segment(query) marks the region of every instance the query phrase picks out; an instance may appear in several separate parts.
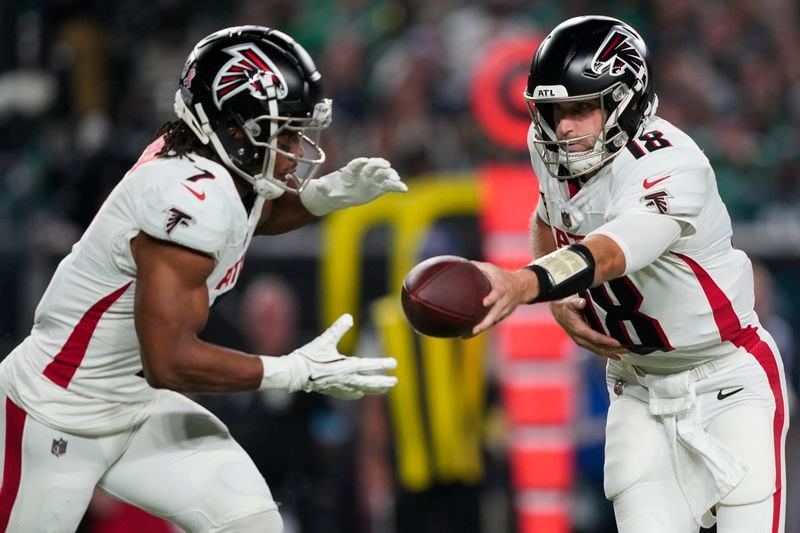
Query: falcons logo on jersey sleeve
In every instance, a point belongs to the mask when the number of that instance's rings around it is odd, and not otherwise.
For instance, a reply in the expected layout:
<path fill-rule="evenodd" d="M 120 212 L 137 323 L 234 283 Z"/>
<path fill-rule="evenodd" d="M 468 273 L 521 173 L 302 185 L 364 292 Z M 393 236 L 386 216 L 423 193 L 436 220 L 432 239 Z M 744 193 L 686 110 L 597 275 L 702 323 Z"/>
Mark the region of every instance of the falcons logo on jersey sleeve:
<path fill-rule="evenodd" d="M 673 197 L 665 190 L 661 190 L 656 192 L 643 196 L 641 200 L 645 205 L 647 207 L 655 210 L 662 214 L 667 214 L 669 206 L 668 203 L 668 199 Z"/>
<path fill-rule="evenodd" d="M 166 233 L 170 235 L 176 227 L 188 227 L 196 222 L 194 217 L 175 207 L 170 207 L 164 211 L 167 215 L 165 226 Z"/>
<path fill-rule="evenodd" d="M 212 86 L 215 106 L 220 110 L 222 103 L 243 91 L 248 90 L 253 97 L 264 101 L 270 97 L 282 99 L 288 95 L 288 86 L 281 72 L 267 56 L 256 46 L 252 43 L 245 43 L 230 47 L 224 51 L 233 57 L 222 66 L 215 76 Z"/>

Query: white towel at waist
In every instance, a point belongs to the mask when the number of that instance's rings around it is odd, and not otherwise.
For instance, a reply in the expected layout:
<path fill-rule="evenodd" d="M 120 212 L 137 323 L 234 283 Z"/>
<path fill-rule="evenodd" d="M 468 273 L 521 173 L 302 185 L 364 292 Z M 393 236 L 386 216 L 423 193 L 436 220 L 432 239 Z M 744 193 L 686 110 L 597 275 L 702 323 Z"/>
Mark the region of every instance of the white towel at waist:
<path fill-rule="evenodd" d="M 649 409 L 651 414 L 659 418 L 663 423 L 669 443 L 673 466 L 683 493 L 698 524 L 709 528 L 716 520 L 709 510 L 735 488 L 742 480 L 748 467 L 725 445 L 705 432 L 702 426 L 695 388 L 695 381 L 707 375 L 719 365 L 712 362 L 677 374 L 667 375 L 646 374 L 644 381 L 649 391 Z"/>

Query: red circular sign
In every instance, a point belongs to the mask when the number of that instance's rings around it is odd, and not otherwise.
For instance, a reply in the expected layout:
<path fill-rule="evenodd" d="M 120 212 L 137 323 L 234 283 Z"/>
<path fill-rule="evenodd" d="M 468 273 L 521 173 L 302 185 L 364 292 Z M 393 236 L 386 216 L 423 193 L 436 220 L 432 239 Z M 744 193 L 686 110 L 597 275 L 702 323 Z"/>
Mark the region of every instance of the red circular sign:
<path fill-rule="evenodd" d="M 530 124 L 530 117 L 523 95 L 526 86 L 531 60 L 541 40 L 539 36 L 526 36 L 500 40 L 489 45 L 474 71 L 471 84 L 471 98 L 473 114 L 488 136 L 502 146 L 516 150 L 527 150 L 527 134 Z"/>

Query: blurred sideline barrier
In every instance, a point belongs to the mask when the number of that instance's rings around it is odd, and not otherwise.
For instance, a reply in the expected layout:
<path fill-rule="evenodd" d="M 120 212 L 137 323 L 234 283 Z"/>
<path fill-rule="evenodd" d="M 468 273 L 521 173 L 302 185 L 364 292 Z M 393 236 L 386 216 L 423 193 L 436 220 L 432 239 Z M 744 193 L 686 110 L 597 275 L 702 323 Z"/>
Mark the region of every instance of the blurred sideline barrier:
<path fill-rule="evenodd" d="M 578 371 L 574 362 L 574 346 L 565 333 L 554 321 L 544 303 L 522 307 L 494 328 L 494 349 L 499 360 L 499 375 L 503 404 L 510 429 L 508 444 L 511 479 L 515 493 L 518 533 L 569 533 L 571 529 L 571 495 L 574 479 L 574 442 L 572 437 L 577 393 Z M 488 261 L 510 269 L 519 269 L 531 261 L 529 225 L 538 200 L 538 184 L 529 165 L 493 165 L 482 168 L 480 175 L 482 205 L 480 213 L 484 256 Z"/>

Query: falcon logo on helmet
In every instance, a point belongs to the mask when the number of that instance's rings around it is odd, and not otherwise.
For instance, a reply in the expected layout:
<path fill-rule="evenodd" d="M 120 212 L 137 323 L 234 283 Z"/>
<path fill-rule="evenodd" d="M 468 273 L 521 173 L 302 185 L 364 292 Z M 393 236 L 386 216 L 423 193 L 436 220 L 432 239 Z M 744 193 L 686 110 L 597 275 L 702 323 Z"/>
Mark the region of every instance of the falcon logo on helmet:
<path fill-rule="evenodd" d="M 243 91 L 248 90 L 253 97 L 262 100 L 266 100 L 271 97 L 271 87 L 275 92 L 273 98 L 284 99 L 288 93 L 287 83 L 280 71 L 263 51 L 252 43 L 245 43 L 227 48 L 224 51 L 233 57 L 217 72 L 212 85 L 215 104 L 219 110 L 224 102 Z"/>
<path fill-rule="evenodd" d="M 617 27 L 611 31 L 598 49 L 593 58 L 589 69 L 584 73 L 587 77 L 595 78 L 607 72 L 610 76 L 621 76 L 626 69 L 631 72 L 646 85 L 647 81 L 647 70 L 644 59 L 633 43 L 638 38 L 621 28 Z"/>

